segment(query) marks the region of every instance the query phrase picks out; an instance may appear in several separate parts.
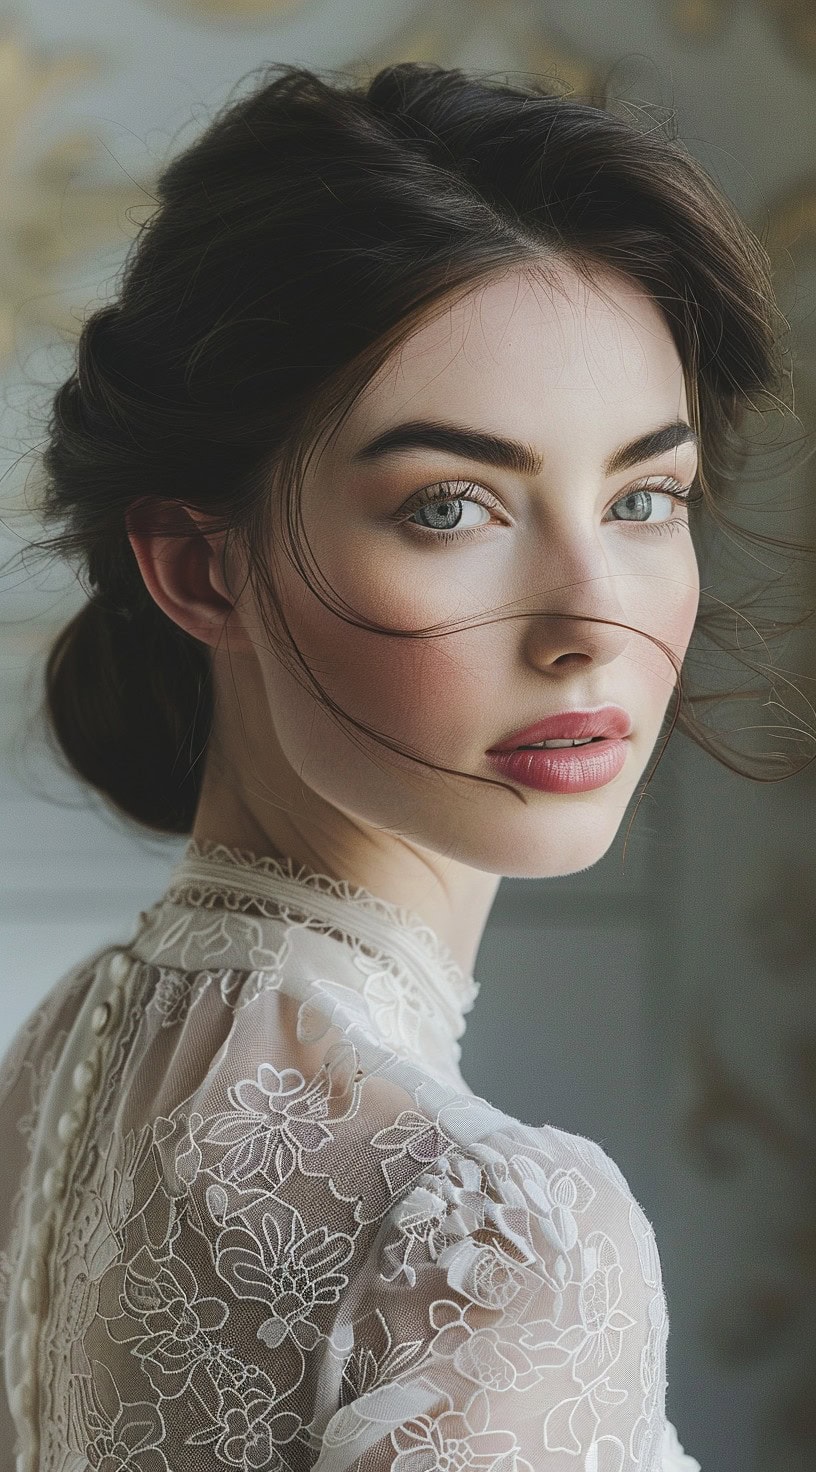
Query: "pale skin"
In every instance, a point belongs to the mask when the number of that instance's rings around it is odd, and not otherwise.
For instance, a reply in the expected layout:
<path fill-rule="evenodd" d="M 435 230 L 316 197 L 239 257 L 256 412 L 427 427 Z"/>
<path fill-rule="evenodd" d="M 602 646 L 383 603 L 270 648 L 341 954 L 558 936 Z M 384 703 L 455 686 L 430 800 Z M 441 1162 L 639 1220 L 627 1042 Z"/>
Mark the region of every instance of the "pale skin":
<path fill-rule="evenodd" d="M 696 474 L 698 449 L 690 442 L 610 476 L 603 463 L 622 444 L 689 413 L 681 361 L 659 307 L 638 284 L 609 271 L 597 274 L 598 291 L 562 265 L 556 291 L 521 267 L 497 276 L 420 327 L 375 376 L 320 459 L 311 462 L 303 490 L 303 516 L 313 554 L 330 589 L 364 619 L 405 630 L 455 621 L 457 633 L 400 640 L 353 626 L 322 605 L 283 555 L 274 558 L 276 584 L 293 636 L 319 681 L 343 710 L 435 764 L 504 781 L 484 753 L 504 737 L 550 714 L 612 702 L 627 709 L 633 724 L 624 769 L 606 785 L 577 795 L 521 790 L 525 804 L 504 789 L 436 772 L 344 728 L 289 674 L 271 647 L 242 567 L 219 569 L 223 535 L 207 534 L 207 517 L 191 510 L 189 538 L 130 530 L 130 540 L 148 591 L 168 617 L 212 648 L 216 719 L 192 835 L 263 854 L 287 855 L 315 871 L 349 881 L 420 915 L 470 974 L 501 877 L 563 876 L 592 866 L 607 853 L 653 753 L 676 681 L 674 666 L 646 635 L 663 640 L 681 664 L 696 620 L 700 587 L 687 510 L 659 488 L 668 477 L 686 489 Z M 484 430 L 531 445 L 543 460 L 540 474 L 524 475 L 439 450 L 414 448 L 355 463 L 353 453 L 382 430 L 418 418 Z M 652 510 L 619 520 L 621 499 L 644 487 L 652 492 Z M 409 501 L 425 487 L 451 481 L 419 516 Z M 447 525 L 473 528 L 473 535 L 445 543 L 438 529 Z M 640 632 L 581 621 L 579 614 L 618 620 Z M 458 515 L 446 524 L 439 502 L 456 495 Z M 470 482 L 484 490 L 490 506 L 471 499 Z M 491 611 L 519 616 L 489 622 Z"/>

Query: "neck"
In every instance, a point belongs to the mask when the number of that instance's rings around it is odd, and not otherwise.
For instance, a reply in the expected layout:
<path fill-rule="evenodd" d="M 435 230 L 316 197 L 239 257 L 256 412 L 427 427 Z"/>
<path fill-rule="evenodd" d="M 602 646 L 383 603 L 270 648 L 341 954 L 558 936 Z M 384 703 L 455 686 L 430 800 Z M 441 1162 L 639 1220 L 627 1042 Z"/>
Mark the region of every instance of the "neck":
<path fill-rule="evenodd" d="M 236 784 L 219 780 L 208 762 L 191 837 L 200 842 L 210 840 L 251 852 L 255 857 L 291 858 L 314 872 L 364 888 L 383 899 L 414 911 L 435 933 L 467 976 L 473 973 L 482 936 L 502 876 L 475 870 L 396 835 L 368 830 L 340 815 L 330 828 L 306 821 L 299 812 L 295 820 L 276 808 L 262 814 L 253 811 Z"/>

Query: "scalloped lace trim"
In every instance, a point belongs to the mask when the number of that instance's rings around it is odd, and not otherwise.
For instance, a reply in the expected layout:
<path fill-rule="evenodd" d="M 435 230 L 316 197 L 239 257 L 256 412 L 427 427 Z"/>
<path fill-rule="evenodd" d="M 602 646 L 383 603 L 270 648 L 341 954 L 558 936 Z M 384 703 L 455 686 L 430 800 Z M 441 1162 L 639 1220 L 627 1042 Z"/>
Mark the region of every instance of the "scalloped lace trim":
<path fill-rule="evenodd" d="M 190 838 L 171 879 L 171 889 L 176 895 L 185 882 L 185 869 L 196 864 L 228 865 L 243 874 L 270 880 L 272 890 L 275 880 L 282 878 L 360 912 L 388 928 L 405 931 L 444 979 L 464 1013 L 472 1009 L 481 985 L 462 968 L 431 926 L 414 911 L 376 895 L 364 887 L 317 872 L 287 856 L 257 855 L 250 851 L 230 846 L 215 840 Z M 249 896 L 263 906 L 267 898 L 272 911 L 277 901 L 274 892 L 262 897 L 255 883 Z M 240 889 L 237 875 L 234 887 L 224 878 L 219 885 L 214 872 L 211 884 L 225 893 Z"/>

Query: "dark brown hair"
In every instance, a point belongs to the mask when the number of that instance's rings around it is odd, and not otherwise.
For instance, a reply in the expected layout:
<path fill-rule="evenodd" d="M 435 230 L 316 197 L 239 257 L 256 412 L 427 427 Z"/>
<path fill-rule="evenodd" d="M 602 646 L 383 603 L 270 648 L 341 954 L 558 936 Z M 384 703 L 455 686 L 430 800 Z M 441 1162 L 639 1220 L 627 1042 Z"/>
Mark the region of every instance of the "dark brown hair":
<path fill-rule="evenodd" d="M 308 454 L 326 428 L 334 431 L 385 358 L 428 316 L 507 268 L 567 264 L 591 281 L 598 268 L 620 271 L 652 293 L 667 322 L 683 366 L 692 423 L 700 436 L 699 508 L 691 514 L 726 532 L 740 530 L 725 513 L 750 448 L 742 431 L 754 412 L 782 404 L 784 320 L 774 297 L 769 259 L 760 241 L 674 134 L 672 121 L 618 115 L 604 99 L 581 100 L 541 77 L 511 85 L 430 64 L 402 63 L 365 81 L 288 65 L 268 65 L 250 95 L 225 105 L 194 144 L 163 168 L 156 186 L 156 206 L 129 251 L 116 300 L 88 315 L 79 335 L 76 368 L 53 396 L 44 451 L 41 520 L 62 530 L 29 545 L 43 553 L 76 559 L 89 600 L 58 634 L 46 663 L 44 715 L 71 767 L 120 813 L 161 834 L 184 835 L 192 831 L 213 715 L 209 649 L 165 617 L 145 588 L 126 533 L 126 514 L 160 500 L 201 509 L 246 550 L 250 579 L 282 659 L 340 719 L 374 735 L 330 700 L 272 614 L 279 606 L 266 557 L 274 502 L 296 565 L 318 593 L 303 556 L 299 495 Z M 677 670 L 675 725 L 735 772 L 733 748 L 695 715 L 696 706 L 747 698 L 744 688 L 688 693 L 672 652 L 660 645 Z M 706 638 L 763 679 L 772 666 L 749 660 L 730 605 L 704 592 L 689 654 Z M 790 774 L 790 755 L 772 752 L 768 780 Z M 762 647 L 803 622 L 804 616 L 761 632 Z M 440 630 L 393 631 L 360 620 L 388 637 L 438 637 Z M 742 530 L 754 542 L 805 551 L 793 543 Z"/>

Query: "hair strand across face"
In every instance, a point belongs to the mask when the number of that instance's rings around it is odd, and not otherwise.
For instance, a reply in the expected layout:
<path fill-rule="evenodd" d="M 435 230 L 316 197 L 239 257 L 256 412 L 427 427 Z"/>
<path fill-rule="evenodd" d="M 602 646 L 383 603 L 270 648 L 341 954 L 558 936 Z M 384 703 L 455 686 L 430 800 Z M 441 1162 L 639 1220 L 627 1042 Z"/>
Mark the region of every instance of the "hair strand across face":
<path fill-rule="evenodd" d="M 592 281 L 599 269 L 620 273 L 650 293 L 667 323 L 683 367 L 691 422 L 700 439 L 701 542 L 710 532 L 809 555 L 812 549 L 740 527 L 725 511 L 748 456 L 751 415 L 783 403 L 782 317 L 775 302 L 769 258 L 760 242 L 696 160 L 652 116 L 641 126 L 601 102 L 566 96 L 548 79 L 509 85 L 432 64 L 404 62 L 346 84 L 299 66 L 268 66 L 250 94 L 221 108 L 197 141 L 162 169 L 156 187 L 157 204 L 130 251 L 116 300 L 90 314 L 79 335 L 76 368 L 54 393 L 43 460 L 42 522 L 58 529 L 28 545 L 42 555 L 75 559 L 90 600 L 58 634 L 45 670 L 45 715 L 71 768 L 126 817 L 161 834 L 190 834 L 213 717 L 210 650 L 174 624 L 148 595 L 129 543 L 126 519 L 135 506 L 191 506 L 207 514 L 244 553 L 276 647 L 343 722 L 358 725 L 325 694 L 290 639 L 266 550 L 276 537 L 316 592 L 321 572 L 309 563 L 298 499 L 308 458 L 323 435 L 334 432 L 378 369 L 420 323 L 494 276 L 520 265 L 547 278 L 563 263 Z M 674 725 L 730 769 L 766 781 L 801 769 L 774 750 L 767 774 L 744 766 L 726 738 L 697 718 L 697 711 L 744 698 L 742 669 L 774 687 L 768 645 L 806 622 L 812 610 L 762 626 L 704 588 L 688 664 L 702 666 L 705 640 L 741 667 L 731 688 L 695 690 L 677 674 Z M 427 637 L 427 631 L 382 631 L 384 637 Z M 751 629 L 759 638 L 761 660 L 751 659 Z"/>

